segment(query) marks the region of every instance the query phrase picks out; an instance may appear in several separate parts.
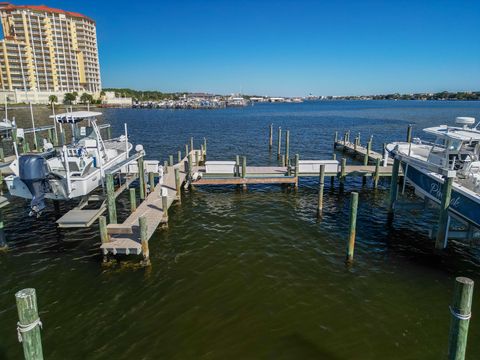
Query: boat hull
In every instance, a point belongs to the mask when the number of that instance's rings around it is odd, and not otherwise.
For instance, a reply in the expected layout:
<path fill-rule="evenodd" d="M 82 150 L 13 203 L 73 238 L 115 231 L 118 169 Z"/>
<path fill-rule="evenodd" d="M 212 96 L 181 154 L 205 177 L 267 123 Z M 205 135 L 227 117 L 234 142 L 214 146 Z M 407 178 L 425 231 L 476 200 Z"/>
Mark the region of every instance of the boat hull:
<path fill-rule="evenodd" d="M 477 194 L 470 191 L 458 184 L 454 182 L 452 189 L 451 200 L 449 206 L 449 211 L 450 211 L 459 217 L 480 227 L 480 196 Z M 416 191 L 437 203 L 441 203 L 442 197 L 442 190 L 443 180 L 437 175 L 427 170 L 408 165 L 408 169 L 406 163 L 402 162 L 403 171 L 410 184 L 414 186 Z"/>

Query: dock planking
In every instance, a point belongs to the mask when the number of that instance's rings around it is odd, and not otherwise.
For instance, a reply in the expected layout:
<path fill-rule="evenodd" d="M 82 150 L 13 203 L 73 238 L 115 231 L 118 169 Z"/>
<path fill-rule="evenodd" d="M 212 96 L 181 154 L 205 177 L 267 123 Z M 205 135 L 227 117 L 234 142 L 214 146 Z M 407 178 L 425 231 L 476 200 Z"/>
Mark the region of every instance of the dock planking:
<path fill-rule="evenodd" d="M 149 193 L 145 200 L 130 215 L 122 224 L 108 224 L 107 230 L 111 240 L 102 244 L 101 249 L 104 254 L 133 254 L 140 255 L 142 252 L 142 247 L 140 235 L 140 228 L 139 221 L 140 217 L 146 218 L 147 224 L 147 238 L 149 240 L 160 224 L 165 222 L 167 210 L 177 198 L 175 179 L 175 169 L 179 168 L 180 183 L 186 182 L 187 174 L 185 171 L 185 164 L 188 160 L 188 155 L 178 163 L 172 166 L 168 166 L 163 178 L 163 184 L 157 184 L 154 191 Z M 167 209 L 164 209 L 162 203 L 162 189 L 166 189 L 167 197 Z M 189 154 L 194 157 L 197 150 L 192 150 Z"/>

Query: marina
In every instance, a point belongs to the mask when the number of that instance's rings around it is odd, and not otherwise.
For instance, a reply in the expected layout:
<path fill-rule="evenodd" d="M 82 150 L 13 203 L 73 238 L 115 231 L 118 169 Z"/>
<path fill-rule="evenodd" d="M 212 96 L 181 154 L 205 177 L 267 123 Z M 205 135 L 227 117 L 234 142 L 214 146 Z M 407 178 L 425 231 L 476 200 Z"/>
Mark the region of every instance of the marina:
<path fill-rule="evenodd" d="M 146 171 L 141 187 L 138 175 L 138 158 L 132 160 L 132 171 L 119 171 L 112 174 L 112 187 L 106 182 L 106 196 L 92 194 L 89 203 L 105 204 L 92 209 L 101 211 L 94 222 L 85 227 L 62 227 L 58 234 L 68 240 L 84 234 L 95 241 L 83 242 L 64 250 L 62 256 L 88 272 L 81 275 L 74 271 L 73 276 L 88 279 L 92 270 L 101 277 L 114 277 L 123 283 L 123 290 L 114 284 L 103 284 L 101 292 L 95 291 L 95 298 L 107 299 L 105 292 L 133 291 L 137 282 L 150 281 L 128 265 L 139 264 L 153 274 L 167 273 L 169 278 L 190 279 L 189 268 L 200 273 L 207 263 L 209 276 L 219 276 L 228 268 L 230 282 L 242 281 L 236 273 L 239 266 L 249 273 L 240 254 L 244 253 L 257 271 L 272 272 L 279 280 L 284 269 L 288 269 L 298 282 L 310 287 L 314 282 L 325 288 L 328 282 L 317 274 L 343 267 L 346 257 L 345 244 L 349 231 L 346 220 L 349 216 L 351 192 L 359 192 L 355 247 L 352 271 L 367 273 L 382 285 L 374 285 L 368 280 L 359 280 L 353 291 L 366 291 L 365 286 L 379 286 L 392 292 L 404 302 L 403 307 L 412 311 L 418 304 L 411 302 L 408 296 L 399 294 L 404 285 L 385 280 L 387 276 L 399 278 L 394 268 L 401 267 L 412 275 L 417 273 L 407 261 L 413 255 L 406 245 L 428 259 L 435 246 L 428 236 L 430 226 L 422 220 L 418 222 L 413 214 L 431 213 L 432 225 L 438 222 L 436 207 L 421 207 L 422 201 L 409 199 L 409 186 L 402 197 L 401 167 L 399 171 L 398 201 L 393 225 L 387 225 L 393 164 L 384 167 L 379 154 L 383 155 L 383 143 L 405 138 L 408 123 L 400 123 L 392 140 L 376 131 L 368 163 L 364 165 L 364 153 L 354 156 L 350 150 L 344 153 L 339 145 L 333 150 L 334 132 L 344 134 L 349 125 L 322 128 L 317 134 L 322 145 L 315 150 L 303 147 L 304 137 L 301 126 L 283 123 L 280 161 L 277 152 L 277 128 L 269 150 L 269 128 L 271 123 L 278 124 L 274 119 L 268 119 L 249 131 L 247 136 L 239 136 L 237 128 L 221 122 L 219 113 L 218 124 L 224 124 L 228 139 L 199 130 L 213 120 L 199 116 L 198 128 L 194 127 L 181 138 L 174 136 L 164 149 L 154 147 L 159 143 L 145 131 L 147 122 L 128 122 L 129 137 L 135 145 L 140 138 L 145 147 L 144 162 L 155 161 L 164 165 L 163 185 L 158 172 Z M 475 279 L 474 270 L 458 264 L 456 258 L 470 258 L 477 250 L 457 243 L 465 234 L 451 231 L 448 247 L 440 257 L 443 264 L 449 258 L 447 268 L 454 273 L 462 266 L 462 272 Z M 10 254 L 25 252 L 26 241 L 11 233 L 17 222 L 18 211 L 9 205 L 3 208 L 6 234 L 9 250 L 2 257 L 5 265 L 17 261 Z M 112 136 L 123 133 L 123 116 L 129 116 L 129 110 L 106 109 L 104 116 L 112 126 Z M 30 226 L 51 226 L 55 223 L 53 207 L 48 207 L 39 219 L 24 217 L 23 221 Z M 273 258 L 264 265 L 255 263 L 255 258 L 272 246 L 277 254 L 290 259 L 279 268 Z M 322 217 L 318 217 L 319 195 L 321 183 L 319 172 L 321 161 L 326 166 L 336 162 L 336 171 L 324 171 Z M 68 343 L 68 336 L 60 335 L 52 328 L 45 326 L 42 335 L 44 351 L 52 351 L 49 334 L 54 334 Z M 54 311 L 39 295 L 40 311 L 50 310 L 52 315 L 41 315 L 44 324 L 52 324 L 54 313 L 67 311 L 62 306 Z M 212 285 L 203 275 L 198 275 L 199 284 L 188 283 L 201 295 Z M 267 289 L 275 289 L 269 280 L 262 280 L 265 291 L 257 288 L 246 293 L 268 299 Z M 303 243 L 295 242 L 307 255 L 299 253 L 290 245 L 292 225 L 300 235 Z M 430 296 L 442 297 L 440 293 L 448 294 L 452 284 L 450 275 Z M 164 292 L 177 299 L 183 290 L 175 288 L 168 290 L 157 275 L 153 275 Z M 231 230 L 241 227 L 242 233 L 227 231 L 231 244 L 217 232 L 214 223 Z M 37 243 L 36 248 L 58 247 L 57 235 L 51 234 L 47 242 Z M 87 213 L 74 213 L 79 204 L 72 207 L 61 206 L 62 215 L 68 213 L 78 220 Z M 140 218 L 145 218 L 148 248 L 142 242 Z M 438 318 L 448 322 L 444 307 L 428 310 L 429 314 L 438 313 Z M 286 129 L 290 132 L 288 164 L 284 167 L 282 156 L 286 155 Z M 432 273 L 425 279 L 444 279 L 434 263 Z M 182 184 L 179 204 L 175 179 L 176 167 Z M 111 221 L 109 199 L 115 199 L 116 221 Z M 243 145 L 250 135 L 259 145 L 252 148 Z M 259 105 L 248 111 L 255 114 L 273 105 Z M 387 266 L 382 259 L 386 250 L 392 264 Z M 183 123 L 178 119 L 171 123 L 172 131 Z M 233 227 L 223 220 L 226 215 L 234 219 Z M 220 288 L 225 291 L 234 291 L 229 285 L 221 283 Z M 124 307 L 114 304 L 109 316 Z M 387 245 L 382 241 L 386 236 L 397 244 Z M 68 355 L 68 348 L 61 346 L 55 350 Z M 166 311 L 173 311 L 173 302 L 167 301 Z M 115 345 L 115 351 L 128 351 L 126 347 Z M 208 153 L 206 153 L 202 134 L 208 140 Z M 11 203 L 23 206 L 28 205 L 13 198 Z M 375 188 L 375 173 L 378 163 L 379 178 Z M 376 308 L 385 300 L 373 298 Z M 275 229 L 263 228 L 265 223 L 275 224 Z M 159 320 L 165 316 L 163 311 L 158 315 L 149 315 Z M 188 154 L 184 146 L 178 146 L 184 139 L 188 144 Z M 225 144 L 229 141 L 237 146 L 229 150 Z M 166 189 L 166 216 L 162 189 Z M 381 272 L 369 269 L 372 265 L 383 268 Z M 318 165 L 310 173 L 303 167 Z M 324 321 L 330 323 L 327 313 L 322 310 Z M 106 256 L 109 266 L 99 266 Z M 294 270 L 298 265 L 303 269 L 302 275 Z M 363 130 L 363 139 L 369 139 L 370 134 Z M 300 172 L 295 173 L 297 154 Z M 148 249 L 149 264 L 144 255 L 144 249 Z M 317 255 L 324 249 L 332 255 Z M 46 284 L 38 291 L 45 292 L 50 285 Z M 92 293 L 83 286 L 79 286 L 85 294 Z M 177 151 L 180 147 L 182 155 L 179 164 Z M 214 331 L 205 321 L 206 332 Z M 477 331 L 472 322 L 471 337 Z M 323 302 L 329 300 L 315 291 Z M 40 256 L 32 254 L 22 258 L 26 259 Z M 318 301 L 316 308 L 326 309 Z M 437 329 L 439 337 L 446 329 Z M 407 336 L 404 344 L 414 341 Z M 331 234 L 326 234 L 322 229 L 331 229 Z M 296 307 L 295 316 L 303 313 Z M 73 305 L 73 298 L 64 305 Z M 149 351 L 156 352 L 160 349 L 153 347 Z M 190 134 L 194 136 L 192 150 Z M 283 251 L 277 242 L 287 247 Z M 347 305 L 341 299 L 338 306 Z M 132 208 L 132 189 L 135 201 Z M 400 327 L 389 322 L 391 328 Z M 212 263 L 221 259 L 219 266 Z M 331 303 L 330 308 L 341 308 Z M 79 328 L 93 325 L 89 322 Z M 190 156 L 191 170 L 187 165 Z M 422 128 L 417 123 L 413 129 Z M 422 352 L 430 351 L 420 346 Z M 175 326 L 175 319 L 168 324 Z M 356 328 L 365 329 L 360 323 Z M 217 173 L 223 165 L 223 173 Z M 150 181 L 153 176 L 153 192 Z M 145 199 L 141 199 L 142 187 Z M 209 309 L 206 301 L 202 306 Z M 342 162 L 344 177 L 342 185 Z"/>

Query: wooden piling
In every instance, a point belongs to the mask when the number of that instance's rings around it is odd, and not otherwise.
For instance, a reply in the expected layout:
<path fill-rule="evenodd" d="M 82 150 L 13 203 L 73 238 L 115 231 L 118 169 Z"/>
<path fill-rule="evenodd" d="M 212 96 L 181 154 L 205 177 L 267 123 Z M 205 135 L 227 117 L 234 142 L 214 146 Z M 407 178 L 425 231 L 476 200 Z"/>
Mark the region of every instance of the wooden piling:
<path fill-rule="evenodd" d="M 281 162 L 280 160 L 281 166 L 286 166 L 287 162 L 286 159 L 285 154 L 282 154 L 281 157 Z"/>
<path fill-rule="evenodd" d="M 190 139 L 190 150 L 193 151 L 194 149 L 194 139 L 192 136 Z"/>
<path fill-rule="evenodd" d="M 151 264 L 149 256 L 149 249 L 148 236 L 147 219 L 144 215 L 139 218 L 140 235 L 142 250 L 143 258 L 142 265 L 145 266 L 150 266 Z"/>
<path fill-rule="evenodd" d="M 395 202 L 396 202 L 398 195 L 398 177 L 400 165 L 400 160 L 396 158 L 395 157 L 392 170 L 391 183 L 390 190 L 389 205 L 388 210 L 390 214 L 393 214 Z"/>
<path fill-rule="evenodd" d="M 412 138 L 412 126 L 410 123 L 407 128 L 407 133 L 406 140 L 409 144 L 411 142 Z"/>
<path fill-rule="evenodd" d="M 240 159 L 239 155 L 236 155 L 236 160 L 235 171 L 234 169 L 235 173 L 234 176 L 239 176 L 241 175 L 240 166 Z"/>
<path fill-rule="evenodd" d="M 344 156 L 341 160 L 340 179 L 339 178 L 341 186 L 343 186 L 345 181 L 346 175 L 346 159 Z"/>
<path fill-rule="evenodd" d="M 359 142 L 359 138 L 357 137 L 359 136 L 355 137 L 354 142 L 354 150 L 356 156 L 356 154 L 357 149 Z"/>
<path fill-rule="evenodd" d="M 180 170 L 177 168 L 175 168 L 175 179 L 176 191 L 177 199 L 180 203 L 181 199 L 181 189 L 180 174 Z"/>
<path fill-rule="evenodd" d="M 282 131 L 280 126 L 278 129 L 278 143 L 277 154 L 277 158 L 280 159 L 281 151 L 281 145 Z"/>
<path fill-rule="evenodd" d="M 15 295 L 19 321 L 18 321 L 17 326 L 18 340 L 22 343 L 25 360 L 43 360 L 43 353 L 40 330 L 42 326 L 38 313 L 37 299 L 35 289 L 31 288 L 29 288 L 18 291 Z"/>
<path fill-rule="evenodd" d="M 448 360 L 461 360 L 465 359 L 469 325 L 471 315 L 472 295 L 473 295 L 474 281 L 465 277 L 457 277 L 455 280 L 454 294 L 452 304 L 450 307 L 450 312 L 452 317 L 451 322 L 449 335 L 448 356 Z"/>
<path fill-rule="evenodd" d="M 338 131 L 335 131 L 334 138 L 334 144 L 333 149 L 335 150 L 337 145 L 338 139 Z"/>
<path fill-rule="evenodd" d="M 201 153 L 200 157 L 202 162 L 204 162 L 204 146 L 205 145 L 201 144 Z"/>
<path fill-rule="evenodd" d="M 192 178 L 193 173 L 193 169 L 192 154 L 190 153 L 188 153 L 187 160 L 188 171 L 187 172 L 187 178 L 190 179 Z"/>
<path fill-rule="evenodd" d="M 155 176 L 153 172 L 149 172 L 149 178 L 150 192 L 153 192 L 155 189 Z"/>
<path fill-rule="evenodd" d="M 246 179 L 246 156 L 242 156 L 242 170 L 241 174 L 242 178 Z"/>
<path fill-rule="evenodd" d="M 207 140 L 208 139 L 204 138 L 204 161 L 206 161 L 207 155 Z"/>
<path fill-rule="evenodd" d="M 107 139 L 111 139 L 112 138 L 111 127 L 109 126 L 105 129 L 107 129 Z"/>
<path fill-rule="evenodd" d="M 373 185 L 374 189 L 377 189 L 380 176 L 380 158 L 377 158 L 376 160 L 375 167 L 374 180 Z"/>
<path fill-rule="evenodd" d="M 182 155 L 180 149 L 177 153 L 177 163 L 180 163 L 182 160 Z"/>
<path fill-rule="evenodd" d="M 367 143 L 366 152 L 364 158 L 364 163 L 363 161 L 364 166 L 367 166 L 369 162 L 370 153 L 371 151 L 371 147 L 373 139 L 371 136 L 370 139 Z"/>
<path fill-rule="evenodd" d="M 101 242 L 103 244 L 110 242 L 110 239 L 107 228 L 107 224 L 106 217 L 104 216 L 99 216 L 99 227 Z M 103 257 L 103 263 L 107 263 L 108 261 L 108 256 L 104 252 Z"/>
<path fill-rule="evenodd" d="M 162 205 L 163 215 L 164 221 L 168 221 L 168 197 L 164 195 L 163 197 L 162 195 Z"/>
<path fill-rule="evenodd" d="M 454 177 L 444 176 L 444 182 L 442 186 L 442 197 L 441 201 L 438 228 L 435 245 L 435 249 L 442 249 L 446 248 L 448 240 L 448 234 L 450 222 L 450 216 L 448 212 L 449 205 L 450 205 L 452 189 L 453 181 Z"/>
<path fill-rule="evenodd" d="M 323 211 L 323 200 L 324 184 L 325 170 L 325 166 L 323 163 L 321 166 L 320 164 L 319 177 L 319 184 L 318 203 L 318 208 L 317 206 L 318 215 L 321 216 Z"/>
<path fill-rule="evenodd" d="M 142 155 L 137 161 L 138 168 L 139 184 L 139 191 L 140 199 L 143 200 L 145 199 L 145 181 L 144 164 L 144 160 Z"/>
<path fill-rule="evenodd" d="M 185 144 L 185 156 L 188 157 L 189 153 L 189 148 L 188 144 Z"/>
<path fill-rule="evenodd" d="M 130 188 L 129 190 L 130 208 L 131 213 L 132 213 L 136 210 L 137 206 L 136 201 L 136 193 L 135 188 Z"/>
<path fill-rule="evenodd" d="M 112 224 L 116 224 L 117 222 L 116 202 L 115 195 L 113 176 L 113 174 L 107 172 L 106 177 L 106 182 L 107 198 L 108 206 L 109 222 Z"/>
<path fill-rule="evenodd" d="M 270 125 L 269 136 L 269 150 L 272 150 L 273 144 L 273 124 Z"/>
<path fill-rule="evenodd" d="M 335 176 L 331 176 L 330 183 L 331 181 L 331 185 L 332 187 L 334 186 L 334 182 Z M 336 155 L 334 152 L 332 155 L 332 159 L 335 160 L 336 160 Z M 338 172 L 338 169 L 337 170 Z"/>
<path fill-rule="evenodd" d="M 285 159 L 283 167 L 287 162 L 288 164 L 289 158 L 289 152 L 290 142 L 289 138 L 290 132 L 289 130 L 286 130 L 285 151 Z"/>
<path fill-rule="evenodd" d="M 195 151 L 195 165 L 198 166 L 199 166 L 199 155 L 198 151 Z"/>
<path fill-rule="evenodd" d="M 173 166 L 174 165 L 173 160 L 173 155 L 169 155 L 169 166 Z"/>
<path fill-rule="evenodd" d="M 299 179 L 298 181 L 299 175 L 299 154 L 295 154 L 295 189 L 298 189 L 298 187 Z"/>
<path fill-rule="evenodd" d="M 163 166 L 164 174 L 168 174 L 168 170 L 169 164 L 167 160 L 165 160 Z M 173 155 L 172 157 L 172 163 L 173 161 Z"/>
<path fill-rule="evenodd" d="M 108 233 L 107 228 L 107 224 L 106 217 L 102 215 L 103 216 L 99 216 L 99 227 L 101 240 L 102 244 L 110 242 L 109 234 Z"/>
<path fill-rule="evenodd" d="M 349 226 L 349 235 L 347 245 L 347 249 L 346 262 L 352 262 L 353 260 L 355 243 L 356 233 L 357 207 L 358 208 L 358 192 L 352 192 L 351 195 L 350 209 Z"/>

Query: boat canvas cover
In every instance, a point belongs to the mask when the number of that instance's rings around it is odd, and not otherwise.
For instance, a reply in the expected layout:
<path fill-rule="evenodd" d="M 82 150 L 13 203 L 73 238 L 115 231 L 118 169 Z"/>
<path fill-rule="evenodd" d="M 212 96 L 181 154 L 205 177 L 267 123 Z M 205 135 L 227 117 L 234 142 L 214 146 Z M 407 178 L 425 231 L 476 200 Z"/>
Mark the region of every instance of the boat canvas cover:
<path fill-rule="evenodd" d="M 75 111 L 77 112 L 72 112 L 59 114 L 55 115 L 51 115 L 50 118 L 55 118 L 55 120 L 59 123 L 75 123 L 88 119 L 94 119 L 98 116 L 102 115 L 103 114 L 99 112 L 83 111 Z"/>
<path fill-rule="evenodd" d="M 447 138 L 464 141 L 471 141 L 480 140 L 480 131 L 473 129 L 454 128 L 443 125 L 444 126 L 432 127 L 424 129 L 424 132 L 434 135 L 438 137 Z"/>

